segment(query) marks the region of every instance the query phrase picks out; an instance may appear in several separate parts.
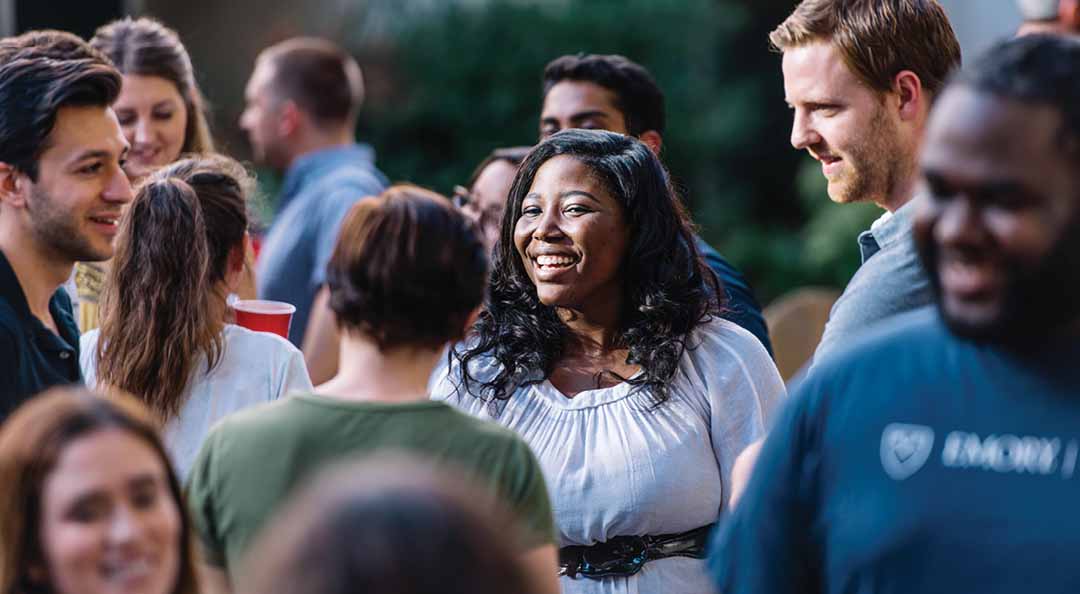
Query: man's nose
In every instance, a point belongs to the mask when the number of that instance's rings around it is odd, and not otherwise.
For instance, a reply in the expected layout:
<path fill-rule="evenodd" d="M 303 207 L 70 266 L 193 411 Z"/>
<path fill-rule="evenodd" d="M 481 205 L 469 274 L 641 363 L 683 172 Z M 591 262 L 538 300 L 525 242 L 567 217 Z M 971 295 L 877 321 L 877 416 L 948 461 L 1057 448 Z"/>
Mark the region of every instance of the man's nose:
<path fill-rule="evenodd" d="M 821 143 L 822 139 L 811 123 L 807 114 L 796 109 L 793 119 L 790 141 L 792 145 L 795 149 L 801 150 Z"/>

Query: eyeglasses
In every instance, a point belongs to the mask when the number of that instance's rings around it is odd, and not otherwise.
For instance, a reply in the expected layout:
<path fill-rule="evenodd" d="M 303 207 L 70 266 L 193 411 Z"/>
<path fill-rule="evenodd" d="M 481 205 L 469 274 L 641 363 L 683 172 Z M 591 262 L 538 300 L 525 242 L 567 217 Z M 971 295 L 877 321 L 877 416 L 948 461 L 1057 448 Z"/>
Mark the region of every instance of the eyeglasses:
<path fill-rule="evenodd" d="M 472 204 L 472 197 L 468 189 L 460 185 L 455 185 L 453 189 L 453 193 L 451 197 L 451 200 L 454 205 L 459 208 L 463 208 L 468 204 Z"/>

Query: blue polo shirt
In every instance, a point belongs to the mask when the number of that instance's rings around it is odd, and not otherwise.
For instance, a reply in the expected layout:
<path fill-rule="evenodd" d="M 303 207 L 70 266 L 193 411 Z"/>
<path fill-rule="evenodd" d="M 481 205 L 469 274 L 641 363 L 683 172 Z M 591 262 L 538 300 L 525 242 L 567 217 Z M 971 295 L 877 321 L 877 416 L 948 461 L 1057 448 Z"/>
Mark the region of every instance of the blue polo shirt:
<path fill-rule="evenodd" d="M 1052 339 L 1020 349 L 968 342 L 949 333 L 934 310 L 903 315 L 857 344 L 819 363 L 794 391 L 765 444 L 747 490 L 718 533 L 709 565 L 724 594 L 970 592 L 984 594 L 1025 592 L 1080 593 L 1080 460 L 1080 336 Z"/>
<path fill-rule="evenodd" d="M 299 158 L 291 165 L 284 180 L 277 213 L 263 243 L 256 274 L 259 298 L 286 302 L 296 306 L 288 338 L 297 347 L 301 346 L 316 293 L 325 281 L 326 267 L 334 248 L 341 223 L 353 204 L 362 198 L 380 194 L 387 184 L 385 176 L 375 168 L 373 151 L 366 145 L 353 144 L 316 151 Z"/>
<path fill-rule="evenodd" d="M 79 364 L 79 331 L 73 316 L 70 299 L 64 289 L 57 289 L 49 303 L 49 309 L 60 334 L 54 333 L 32 314 L 22 288 L 5 255 L 0 251 L 0 422 L 28 398 L 52 386 L 82 382 Z"/>

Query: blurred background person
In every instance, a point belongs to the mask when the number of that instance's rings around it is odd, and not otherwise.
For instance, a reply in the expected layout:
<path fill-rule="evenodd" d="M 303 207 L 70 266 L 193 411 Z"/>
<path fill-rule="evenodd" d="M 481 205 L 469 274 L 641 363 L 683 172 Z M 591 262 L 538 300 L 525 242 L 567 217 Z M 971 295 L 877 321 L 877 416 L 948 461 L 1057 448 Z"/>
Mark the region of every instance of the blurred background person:
<path fill-rule="evenodd" d="M 133 181 L 138 181 L 157 168 L 176 161 L 182 153 L 210 153 L 216 149 L 208 125 L 205 101 L 196 81 L 190 56 L 175 31 L 150 18 L 133 19 L 129 17 L 109 23 L 99 28 L 89 43 L 108 57 L 123 76 L 123 83 L 114 110 L 131 148 L 124 167 Z"/>
<path fill-rule="evenodd" d="M 288 338 L 296 347 L 301 347 L 316 294 L 325 282 L 326 267 L 343 218 L 358 199 L 379 194 L 388 182 L 375 167 L 372 148 L 355 142 L 356 119 L 364 96 L 361 69 L 350 55 L 329 41 L 312 38 L 294 38 L 273 46 L 260 53 L 245 90 L 245 108 L 239 123 L 249 137 L 254 160 L 285 175 L 276 203 L 276 213 L 263 243 L 257 269 L 258 297 L 289 303 L 296 307 Z"/>
<path fill-rule="evenodd" d="M 181 492 L 149 413 L 133 399 L 119 395 L 107 398 L 78 389 L 54 389 L 25 404 L 0 427 L 0 549 L 0 592 L 7 594 L 196 594 L 197 589 L 191 539 Z"/>
<path fill-rule="evenodd" d="M 102 326 L 81 337 L 81 365 L 88 384 L 118 387 L 142 399 L 164 424 L 165 441 L 181 476 L 185 476 L 209 428 L 223 416 L 250 405 L 275 400 L 292 391 L 310 391 L 311 387 L 300 352 L 281 337 L 228 323 L 226 298 L 243 276 L 247 223 L 247 191 L 253 184 L 244 168 L 227 157 L 206 155 L 186 158 L 153 172 L 142 185 L 123 222 L 103 298 Z"/>
<path fill-rule="evenodd" d="M 453 201 L 478 227 L 486 252 L 490 253 L 498 239 L 499 230 L 509 190 L 520 163 L 531 148 L 523 146 L 497 149 L 484 159 L 472 174 L 466 187 L 458 186 L 454 189 Z M 303 347 L 312 381 L 316 386 L 337 374 L 340 341 L 335 318 L 328 304 L 328 289 L 324 287 L 316 299 Z"/>
<path fill-rule="evenodd" d="M 607 130 L 636 137 L 658 156 L 661 152 L 666 125 L 664 94 L 650 73 L 642 66 L 622 56 L 578 54 L 563 56 L 550 62 L 543 71 L 542 102 L 539 127 L 541 141 L 561 130 L 573 128 Z M 696 248 L 719 279 L 723 294 L 721 316 L 736 323 L 757 337 L 771 355 L 772 349 L 768 329 L 753 290 L 744 276 L 714 249 L 695 234 Z"/>
<path fill-rule="evenodd" d="M 330 470 L 296 496 L 261 535 L 248 561 L 238 589 L 241 594 L 405 594 L 531 594 L 544 591 L 532 582 L 516 554 L 520 547 L 516 527 L 501 503 L 483 490 L 450 475 L 454 468 L 435 469 L 430 463 L 398 456 L 365 461 Z"/>
<path fill-rule="evenodd" d="M 177 160 L 182 153 L 206 153 L 215 150 L 207 120 L 205 102 L 195 79 L 191 61 L 176 32 L 150 18 L 124 18 L 99 27 L 89 45 L 105 54 L 123 75 L 121 91 L 113 108 L 130 148 L 124 167 L 133 185 L 156 168 Z M 79 328 L 84 333 L 98 326 L 100 301 L 109 262 L 83 262 L 76 265 L 75 278 Z M 250 297 L 254 294 L 253 287 L 244 292 Z"/>
<path fill-rule="evenodd" d="M 717 280 L 701 258 L 687 216 L 657 156 L 636 138 L 604 131 L 564 130 L 549 137 L 529 153 L 515 177 L 493 261 L 488 299 L 469 340 L 454 353 L 450 370 L 434 380 L 433 395 L 482 418 L 490 418 L 518 432 L 538 455 L 551 489 L 560 549 L 563 592 L 707 592 L 710 587 L 704 571 L 704 539 L 723 508 L 733 460 L 744 447 L 762 435 L 773 410 L 786 392 L 775 366 L 758 338 L 720 316 Z"/>
<path fill-rule="evenodd" d="M 189 499 L 205 551 L 206 573 L 220 589 L 227 590 L 254 538 L 292 492 L 326 464 L 362 454 L 396 449 L 441 463 L 454 463 L 506 504 L 526 535 L 519 557 L 543 592 L 557 592 L 556 553 L 549 500 L 541 468 L 525 443 L 511 431 L 466 415 L 441 402 L 430 401 L 426 384 L 448 344 L 460 340 L 481 305 L 488 259 L 472 224 L 444 197 L 413 186 L 394 186 L 379 196 L 356 203 L 345 220 L 327 271 L 331 306 L 341 330 L 341 367 L 337 375 L 314 391 L 237 413 L 217 424 L 203 446 L 188 481 Z"/>
<path fill-rule="evenodd" d="M 482 238 L 489 253 L 498 241 L 500 228 L 511 186 L 520 164 L 531 149 L 531 145 L 496 149 L 479 164 L 470 177 L 466 186 L 457 186 L 454 190 L 453 200 L 478 226 L 482 234 Z"/>
<path fill-rule="evenodd" d="M 1023 35 L 1039 33 L 1074 35 L 1080 35 L 1080 0 L 1016 0 L 1017 7 L 1021 15 L 1023 22 L 1018 30 L 1017 35 Z"/>
<path fill-rule="evenodd" d="M 50 386 L 80 382 L 78 329 L 73 316 L 68 292 L 60 288 L 72 275 L 76 261 L 104 261 L 113 255 L 113 242 L 124 207 L 133 198 L 129 182 L 121 168 L 128 147 L 111 107 L 120 89 L 120 75 L 103 55 L 72 34 L 55 31 L 36 31 L 0 40 L 0 421 L 26 399 Z"/>

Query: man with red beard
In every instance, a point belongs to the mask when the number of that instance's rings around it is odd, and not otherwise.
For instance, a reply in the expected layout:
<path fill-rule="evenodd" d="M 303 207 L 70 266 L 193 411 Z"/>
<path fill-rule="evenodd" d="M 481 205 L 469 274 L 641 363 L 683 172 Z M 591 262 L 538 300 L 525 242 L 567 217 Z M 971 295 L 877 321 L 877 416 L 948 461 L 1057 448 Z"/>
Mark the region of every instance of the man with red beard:
<path fill-rule="evenodd" d="M 885 318 L 930 304 L 930 288 L 909 238 L 917 175 L 916 159 L 929 108 L 949 73 L 960 65 L 960 48 L 945 13 L 936 0 L 805 0 L 770 36 L 771 44 L 783 54 L 782 65 L 786 101 L 793 111 L 792 146 L 804 150 L 821 163 L 830 198 L 837 203 L 872 202 L 888 211 L 857 239 L 863 263 L 834 306 L 814 357 L 815 363 L 845 344 L 855 335 Z"/>
<path fill-rule="evenodd" d="M 0 40 L 0 420 L 27 398 L 53 385 L 80 382 L 79 337 L 67 293 L 59 288 L 71 275 L 75 261 L 102 261 L 111 257 L 122 209 L 132 198 L 132 190 L 121 166 L 128 146 L 111 106 L 120 91 L 121 75 L 105 57 L 73 34 L 54 31 L 37 31 Z"/>
<path fill-rule="evenodd" d="M 1060 37 L 1034 34 L 995 47 L 947 87 L 932 112 L 920 161 L 927 197 L 914 217 L 914 237 L 931 282 L 938 309 L 905 314 L 815 367 L 796 390 L 763 448 L 743 500 L 721 529 L 710 563 L 723 593 L 752 592 L 1075 592 L 1080 590 L 1080 517 L 1074 510 L 1080 495 L 1080 365 L 1080 143 L 1080 43 Z"/>

